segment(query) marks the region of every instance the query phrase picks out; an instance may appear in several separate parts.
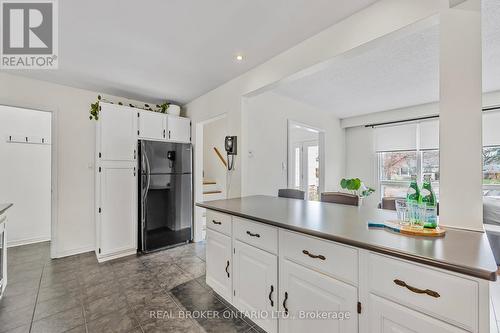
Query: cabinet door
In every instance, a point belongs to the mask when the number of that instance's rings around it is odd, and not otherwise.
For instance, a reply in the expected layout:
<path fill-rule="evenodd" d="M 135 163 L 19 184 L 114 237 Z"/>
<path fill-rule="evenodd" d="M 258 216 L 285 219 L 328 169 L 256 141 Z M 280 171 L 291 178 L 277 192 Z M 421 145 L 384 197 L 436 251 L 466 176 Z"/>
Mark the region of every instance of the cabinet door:
<path fill-rule="evenodd" d="M 245 312 L 263 313 L 266 315 L 259 318 L 252 318 L 252 320 L 267 332 L 272 333 L 277 332 L 277 320 L 273 313 L 278 310 L 277 271 L 277 265 L 278 261 L 277 256 L 236 240 L 234 244 L 234 250 L 233 289 L 235 290 L 234 303 L 238 310 Z"/>
<path fill-rule="evenodd" d="M 172 116 L 168 116 L 167 121 L 167 131 L 168 129 L 167 138 L 168 140 L 178 142 L 185 142 L 189 143 L 191 140 L 191 134 L 190 136 L 191 130 L 190 119 L 188 118 Z"/>
<path fill-rule="evenodd" d="M 232 272 L 231 247 L 231 238 L 217 232 L 211 230 L 207 230 L 206 257 L 206 282 L 216 292 L 230 302 L 232 299 Z"/>
<path fill-rule="evenodd" d="M 137 192 L 135 169 L 128 164 L 122 165 L 101 167 L 100 178 L 100 206 L 101 210 L 100 217 L 100 244 L 101 256 L 105 256 L 122 252 L 136 249 L 137 237 Z"/>
<path fill-rule="evenodd" d="M 157 113 L 149 111 L 139 111 L 138 123 L 139 129 L 139 138 L 151 140 L 164 140 L 166 137 L 166 115 L 161 113 Z"/>
<path fill-rule="evenodd" d="M 280 310 L 290 316 L 280 321 L 280 333 L 302 333 L 307 332 L 324 333 L 353 333 L 358 331 L 357 299 L 357 289 L 354 287 L 317 272 L 309 269 L 285 259 L 280 265 Z M 339 320 L 337 316 L 341 312 L 349 315 L 350 319 Z M 325 316 L 325 318 L 318 318 L 318 316 Z"/>
<path fill-rule="evenodd" d="M 368 308 L 370 321 L 370 331 L 373 333 L 465 333 L 465 331 L 453 326 L 395 303 L 371 294 L 369 300 L 370 303 Z"/>
<path fill-rule="evenodd" d="M 97 121 L 98 127 L 98 153 L 101 153 L 101 159 L 111 161 L 133 161 L 136 156 L 135 152 L 137 143 L 137 113 L 131 108 L 123 106 L 102 103 L 99 120 Z"/>

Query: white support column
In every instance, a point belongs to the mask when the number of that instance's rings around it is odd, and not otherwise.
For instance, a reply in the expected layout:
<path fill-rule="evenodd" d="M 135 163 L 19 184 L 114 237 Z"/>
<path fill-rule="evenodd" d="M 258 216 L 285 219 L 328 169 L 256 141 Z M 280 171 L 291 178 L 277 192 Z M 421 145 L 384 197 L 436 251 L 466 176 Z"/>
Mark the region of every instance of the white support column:
<path fill-rule="evenodd" d="M 441 19 L 440 72 L 440 210 L 441 224 L 465 229 L 478 230 L 483 230 L 482 197 L 482 98 L 481 23 L 480 0 L 468 0 L 455 7 L 442 12 Z"/>

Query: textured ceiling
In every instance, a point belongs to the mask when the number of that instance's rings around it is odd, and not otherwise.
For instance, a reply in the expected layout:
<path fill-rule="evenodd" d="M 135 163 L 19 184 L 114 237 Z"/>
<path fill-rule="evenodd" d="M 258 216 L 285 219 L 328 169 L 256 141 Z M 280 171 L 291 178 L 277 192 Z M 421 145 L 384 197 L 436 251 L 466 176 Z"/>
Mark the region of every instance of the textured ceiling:
<path fill-rule="evenodd" d="M 47 71 L 15 72 L 18 74 L 67 85 L 142 100 L 156 101 L 166 98 L 182 103 L 187 102 L 258 65 L 369 5 L 375 0 L 209 0 L 154 0 L 144 1 L 122 0 L 59 0 L 60 40 L 59 71 Z M 235 56 L 240 53 L 244 54 L 244 62 L 236 63 Z"/>
<path fill-rule="evenodd" d="M 381 111 L 439 101 L 439 25 L 397 38 L 386 38 L 382 43 L 355 54 L 343 56 L 333 60 L 325 69 L 297 79 L 283 82 L 275 88 L 275 92 L 331 113 L 340 118 L 346 118 Z M 500 0 L 483 0 L 483 88 L 485 92 L 500 90 Z"/>

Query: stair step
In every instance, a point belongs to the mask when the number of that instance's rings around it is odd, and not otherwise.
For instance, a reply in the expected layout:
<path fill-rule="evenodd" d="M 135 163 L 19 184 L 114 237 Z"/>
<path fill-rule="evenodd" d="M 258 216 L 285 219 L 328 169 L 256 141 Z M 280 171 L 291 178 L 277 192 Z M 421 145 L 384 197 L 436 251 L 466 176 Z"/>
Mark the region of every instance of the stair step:
<path fill-rule="evenodd" d="M 223 192 L 219 190 L 214 190 L 212 191 L 205 191 L 203 192 L 204 196 L 206 194 L 220 194 Z"/>

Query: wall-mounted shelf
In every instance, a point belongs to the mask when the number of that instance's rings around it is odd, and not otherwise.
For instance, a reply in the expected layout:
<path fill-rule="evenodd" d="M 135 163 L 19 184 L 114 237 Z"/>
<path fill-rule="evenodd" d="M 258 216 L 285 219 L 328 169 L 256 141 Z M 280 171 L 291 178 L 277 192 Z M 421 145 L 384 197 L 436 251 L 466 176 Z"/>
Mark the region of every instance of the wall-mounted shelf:
<path fill-rule="evenodd" d="M 51 144 L 49 139 L 48 138 L 33 136 L 10 135 L 7 135 L 6 140 L 7 143 L 13 143 L 34 144 L 38 144 L 49 145 Z"/>

